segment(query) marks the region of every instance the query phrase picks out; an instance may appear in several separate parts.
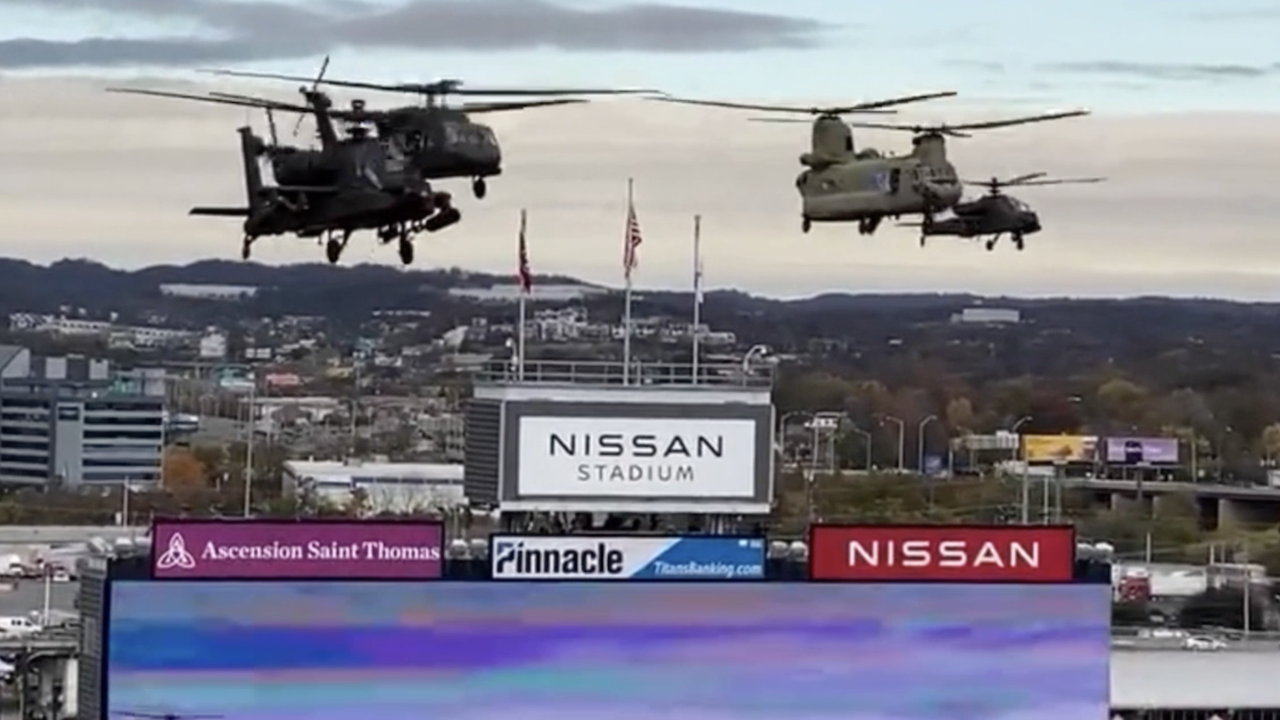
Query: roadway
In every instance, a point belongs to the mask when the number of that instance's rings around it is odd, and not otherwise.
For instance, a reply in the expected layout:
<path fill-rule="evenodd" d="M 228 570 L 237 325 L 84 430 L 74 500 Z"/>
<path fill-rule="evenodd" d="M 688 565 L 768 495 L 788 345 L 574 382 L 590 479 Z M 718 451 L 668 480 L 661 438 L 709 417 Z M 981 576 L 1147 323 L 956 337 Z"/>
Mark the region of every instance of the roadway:
<path fill-rule="evenodd" d="M 122 538 L 132 539 L 147 536 L 150 527 L 144 526 L 123 527 L 117 526 L 0 526 L 0 545 L 61 545 L 87 542 L 95 538 L 100 538 L 109 542 Z"/>

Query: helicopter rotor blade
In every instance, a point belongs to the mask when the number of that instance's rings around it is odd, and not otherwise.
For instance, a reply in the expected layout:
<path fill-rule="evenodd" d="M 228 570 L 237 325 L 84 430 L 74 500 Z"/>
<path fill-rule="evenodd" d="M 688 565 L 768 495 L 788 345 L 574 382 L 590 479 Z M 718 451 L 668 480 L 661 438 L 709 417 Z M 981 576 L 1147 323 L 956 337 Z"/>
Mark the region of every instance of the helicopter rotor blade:
<path fill-rule="evenodd" d="M 458 109 L 467 114 L 475 114 L 512 111 L 533 108 L 587 103 L 586 99 L 572 98 L 560 98 L 537 101 L 476 103 L 464 103 Z"/>
<path fill-rule="evenodd" d="M 756 117 L 746 119 L 750 122 L 784 124 L 808 124 L 812 122 L 811 120 L 802 118 L 778 118 Z"/>
<path fill-rule="evenodd" d="M 395 92 L 428 95 L 442 95 L 512 97 L 543 97 L 573 95 L 626 95 L 659 93 L 654 89 L 561 88 L 463 88 L 458 80 L 442 80 L 429 83 L 383 83 L 323 78 L 323 72 L 319 79 L 294 75 L 229 70 L 225 69 L 208 69 L 200 71 L 209 74 L 233 77 L 281 80 L 295 82 L 312 82 L 320 85 L 387 92 Z"/>
<path fill-rule="evenodd" d="M 1051 185 L 1074 184 L 1093 184 L 1105 182 L 1106 178 L 1097 177 L 1099 178 L 1075 178 L 1055 179 L 1035 180 L 1019 183 L 1020 186 L 1038 186 Z"/>
<path fill-rule="evenodd" d="M 1087 116 L 1092 113 L 1087 110 L 1074 110 L 999 120 L 948 125 L 940 126 L 947 129 L 960 131 L 973 130 L 993 129 L 1076 117 Z"/>
<path fill-rule="evenodd" d="M 203 95 L 155 90 L 132 88 L 123 88 L 111 87 L 106 88 L 106 92 L 116 94 L 128 94 L 161 98 L 186 100 L 243 107 L 262 108 L 270 108 L 277 111 L 311 114 L 313 110 L 307 107 L 294 104 L 284 103 L 247 96 L 241 96 L 226 94 L 215 94 Z"/>
<path fill-rule="evenodd" d="M 950 126 L 933 126 L 898 124 L 858 122 L 851 122 L 847 124 L 854 128 L 887 130 L 909 132 L 916 134 L 925 134 L 934 133 L 959 138 L 968 138 L 972 136 L 968 133 L 961 132 Z"/>
<path fill-rule="evenodd" d="M 1001 184 L 1008 185 L 1013 185 L 1022 184 L 1034 180 L 1046 177 L 1048 173 L 1040 172 L 1018 176 L 1001 182 Z"/>
<path fill-rule="evenodd" d="M 815 107 L 759 104 L 680 98 L 662 95 L 645 99 L 658 101 L 727 109 L 774 112 L 782 112 L 820 116 L 855 114 L 896 114 L 896 112 L 885 108 L 940 98 L 952 97 L 958 94 L 953 91 L 944 91 L 910 95 L 852 104 L 847 106 Z"/>
<path fill-rule="evenodd" d="M 316 76 L 311 84 L 311 93 L 317 92 L 327 70 L 330 62 L 330 57 L 327 53 L 323 59 L 321 66 Z M 295 138 L 300 130 L 305 116 L 299 115 L 292 130 L 292 134 Z"/>
<path fill-rule="evenodd" d="M 1075 110 L 1000 120 L 955 124 L 919 125 L 897 125 L 855 122 L 849 124 L 853 127 L 905 131 L 921 134 L 937 134 L 959 138 L 972 137 L 967 131 L 991 129 L 1091 115 L 1089 110 Z"/>

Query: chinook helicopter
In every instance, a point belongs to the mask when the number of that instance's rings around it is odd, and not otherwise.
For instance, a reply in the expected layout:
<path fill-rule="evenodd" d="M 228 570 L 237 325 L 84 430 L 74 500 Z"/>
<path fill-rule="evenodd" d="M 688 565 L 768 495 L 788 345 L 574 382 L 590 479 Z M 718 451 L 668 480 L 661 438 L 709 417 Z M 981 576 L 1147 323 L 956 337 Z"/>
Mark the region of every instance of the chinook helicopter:
<path fill-rule="evenodd" d="M 920 245 L 925 247 L 927 236 L 954 236 L 962 238 L 979 238 L 990 236 L 984 243 L 988 251 L 993 250 L 1002 235 L 1008 232 L 1017 251 L 1024 250 L 1024 236 L 1039 232 L 1042 228 L 1038 214 L 1023 202 L 1001 192 L 1002 188 L 1073 184 L 1090 184 L 1103 182 L 1105 178 L 1046 179 L 1046 173 L 1038 172 L 1004 180 L 994 177 L 986 181 L 962 181 L 970 185 L 981 185 L 988 188 L 988 194 L 974 200 L 958 203 L 951 209 L 956 217 L 940 220 L 928 218 L 923 223 L 901 223 L 905 227 L 917 227 L 921 228 Z"/>
<path fill-rule="evenodd" d="M 316 77 L 215 69 L 203 72 L 221 76 L 311 83 L 313 88 L 323 85 L 346 88 L 422 95 L 424 105 L 366 111 L 365 119 L 374 125 L 380 137 L 398 145 L 401 152 L 412 158 L 425 179 L 472 178 L 472 191 L 477 200 L 487 196 L 487 178 L 502 174 L 502 154 L 496 134 L 489 126 L 471 120 L 469 115 L 503 112 L 588 102 L 581 98 L 564 96 L 599 96 L 653 93 L 655 90 L 570 88 L 554 89 L 464 88 L 461 80 L 449 79 L 425 83 L 390 84 L 325 78 L 327 58 Z M 548 98 L 540 100 L 474 102 L 453 106 L 445 105 L 445 98 L 452 96 L 470 96 Z"/>
<path fill-rule="evenodd" d="M 422 231 L 435 233 L 460 221 L 460 212 L 452 206 L 450 193 L 433 190 L 410 163 L 392 154 L 360 124 L 364 112 L 358 100 L 350 111 L 334 109 L 326 93 L 302 87 L 306 105 L 289 104 L 245 96 L 207 96 L 132 88 L 109 88 L 107 92 L 189 100 L 262 109 L 267 113 L 271 142 L 258 138 L 249 126 L 238 128 L 245 179 L 246 205 L 237 207 L 194 207 L 188 213 L 195 216 L 244 217 L 242 259 L 249 259 L 253 243 L 261 237 L 291 234 L 305 238 L 324 238 L 328 262 L 337 263 L 355 231 L 373 229 L 384 244 L 397 240 L 401 262 L 411 265 L 414 255 L 413 237 Z M 280 144 L 274 118 L 275 110 L 314 116 L 321 147 L 314 150 Z M 265 157 L 275 183 L 264 182 L 261 161 Z M 335 121 L 350 122 L 345 138 L 339 134 Z"/>

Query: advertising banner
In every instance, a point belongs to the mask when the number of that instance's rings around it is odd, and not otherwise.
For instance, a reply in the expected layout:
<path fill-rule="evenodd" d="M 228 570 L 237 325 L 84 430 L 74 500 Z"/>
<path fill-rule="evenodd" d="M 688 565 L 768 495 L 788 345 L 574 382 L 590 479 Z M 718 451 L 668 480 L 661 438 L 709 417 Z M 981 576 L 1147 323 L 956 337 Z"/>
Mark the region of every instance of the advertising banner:
<path fill-rule="evenodd" d="M 1024 458 L 1029 463 L 1059 463 L 1094 462 L 1097 457 L 1098 438 L 1094 436 L 1056 435 L 1023 435 L 1022 439 Z"/>
<path fill-rule="evenodd" d="M 491 575 L 494 580 L 564 580 L 575 579 L 598 580 L 754 580 L 764 578 L 765 540 L 757 538 L 715 537 L 557 536 L 496 535 L 491 537 Z"/>
<path fill-rule="evenodd" d="M 810 557 L 811 579 L 880 582 L 888 581 L 981 583 L 988 582 L 1043 583 L 1071 582 L 1074 575 L 1075 543 L 1074 529 L 1069 526 L 887 526 L 817 526 L 811 528 Z"/>
<path fill-rule="evenodd" d="M 1106 462 L 1116 464 L 1177 464 L 1179 460 L 1179 444 L 1177 438 L 1155 438 L 1121 437 L 1121 438 L 1106 438 Z"/>
<path fill-rule="evenodd" d="M 180 579 L 308 578 L 375 579 L 431 579 L 441 577 L 443 530 L 439 523 L 401 522 L 270 522 L 222 520 L 157 521 L 152 528 L 152 577 L 159 580 Z"/>
<path fill-rule="evenodd" d="M 753 498 L 756 488 L 758 423 L 750 419 L 611 418 L 524 416 L 519 419 L 519 492 L 521 496 L 567 497 L 725 499 Z"/>

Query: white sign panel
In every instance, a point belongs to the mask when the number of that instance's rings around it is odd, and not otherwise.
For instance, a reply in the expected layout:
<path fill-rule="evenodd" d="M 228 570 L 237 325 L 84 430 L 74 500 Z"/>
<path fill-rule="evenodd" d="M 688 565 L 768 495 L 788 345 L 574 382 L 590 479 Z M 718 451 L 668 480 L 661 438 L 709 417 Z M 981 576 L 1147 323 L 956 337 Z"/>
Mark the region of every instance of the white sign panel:
<path fill-rule="evenodd" d="M 749 419 L 521 417 L 519 431 L 518 491 L 520 496 L 714 499 L 751 498 L 755 487 L 757 423 Z"/>
<path fill-rule="evenodd" d="M 491 577 L 495 580 L 552 580 L 579 579 L 602 580 L 739 580 L 764 578 L 765 539 L 705 536 L 699 537 L 613 537 L 589 536 L 563 537 L 498 535 L 491 538 Z"/>

